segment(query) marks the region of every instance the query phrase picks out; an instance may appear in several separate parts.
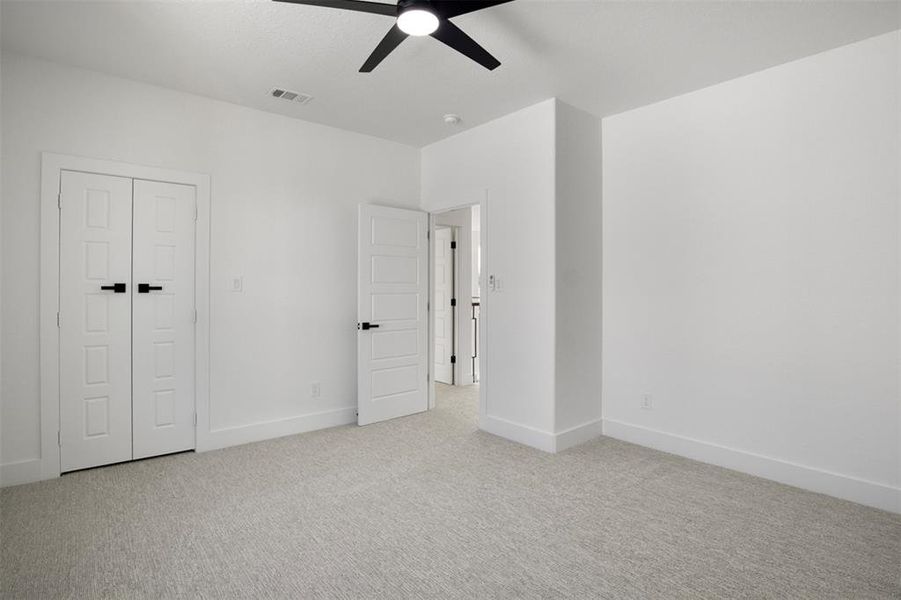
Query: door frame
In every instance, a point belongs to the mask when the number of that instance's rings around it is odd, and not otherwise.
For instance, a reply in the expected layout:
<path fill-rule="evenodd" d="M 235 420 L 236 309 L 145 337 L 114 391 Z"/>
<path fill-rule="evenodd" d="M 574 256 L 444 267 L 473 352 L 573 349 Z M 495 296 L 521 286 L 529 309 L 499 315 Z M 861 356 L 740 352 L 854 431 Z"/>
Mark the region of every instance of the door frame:
<path fill-rule="evenodd" d="M 469 199 L 458 203 L 442 204 L 441 208 L 432 208 L 429 212 L 429 307 L 434 302 L 435 286 L 433 262 L 436 221 L 438 215 L 460 209 L 480 206 L 480 226 L 479 237 L 481 257 L 481 272 L 484 278 L 490 271 L 489 231 L 488 224 L 489 206 L 487 190 L 476 190 L 476 193 L 461 194 L 461 198 L 471 197 Z M 489 395 L 490 366 L 489 356 L 490 346 L 488 339 L 490 306 L 489 291 L 486 285 L 481 285 L 479 340 L 478 338 L 480 379 L 479 384 L 479 423 L 480 429 L 486 417 Z M 430 375 L 429 382 L 429 409 L 435 409 L 436 399 L 434 372 L 434 354 L 435 334 L 434 311 L 429 310 L 429 342 L 428 355 Z"/>
<path fill-rule="evenodd" d="M 194 186 L 196 193 L 197 219 L 195 227 L 195 304 L 197 311 L 195 330 L 195 448 L 205 447 L 209 428 L 200 426 L 209 423 L 210 356 L 210 175 L 152 167 L 114 161 L 43 152 L 41 156 L 40 305 L 40 479 L 60 477 L 59 334 L 58 322 L 59 300 L 59 238 L 60 226 L 59 203 L 61 172 L 65 170 Z"/>

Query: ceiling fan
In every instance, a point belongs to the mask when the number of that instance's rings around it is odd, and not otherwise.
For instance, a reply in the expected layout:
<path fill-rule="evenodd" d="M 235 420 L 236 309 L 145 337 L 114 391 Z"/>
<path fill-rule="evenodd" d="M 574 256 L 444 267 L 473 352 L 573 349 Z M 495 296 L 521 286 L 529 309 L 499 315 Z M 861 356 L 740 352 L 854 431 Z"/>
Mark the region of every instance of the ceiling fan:
<path fill-rule="evenodd" d="M 383 15 L 396 19 L 395 23 L 362 66 L 360 72 L 370 72 L 408 36 L 431 36 L 490 70 L 497 68 L 501 63 L 448 19 L 508 2 L 513 0 L 399 0 L 396 5 L 362 0 L 276 0 L 276 1 L 341 9 Z"/>

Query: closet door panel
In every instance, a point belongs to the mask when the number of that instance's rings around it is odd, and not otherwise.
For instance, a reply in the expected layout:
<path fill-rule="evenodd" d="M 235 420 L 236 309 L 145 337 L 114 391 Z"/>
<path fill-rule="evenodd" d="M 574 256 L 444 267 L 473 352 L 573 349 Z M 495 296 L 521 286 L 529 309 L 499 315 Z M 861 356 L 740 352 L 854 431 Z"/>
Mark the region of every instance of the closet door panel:
<path fill-rule="evenodd" d="M 131 356 L 131 299 L 132 179 L 68 171 L 61 173 L 60 204 L 60 424 L 61 468 L 63 472 L 130 460 L 132 455 Z"/>
<path fill-rule="evenodd" d="M 190 186 L 135 179 L 134 184 L 133 291 L 133 366 L 132 388 L 134 447 L 134 459 L 195 448 L 194 312 L 195 188 Z"/>

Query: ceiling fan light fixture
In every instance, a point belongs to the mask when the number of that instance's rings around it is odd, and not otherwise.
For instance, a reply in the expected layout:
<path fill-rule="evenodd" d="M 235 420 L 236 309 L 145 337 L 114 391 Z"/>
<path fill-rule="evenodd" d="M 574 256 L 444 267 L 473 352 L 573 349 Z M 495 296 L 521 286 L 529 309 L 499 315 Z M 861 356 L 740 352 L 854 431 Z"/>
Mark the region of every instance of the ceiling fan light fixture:
<path fill-rule="evenodd" d="M 511 2 L 513 0 L 397 0 L 393 2 L 365 0 L 275 0 L 296 4 L 318 6 L 379 15 L 390 18 L 394 23 L 359 69 L 360 73 L 370 73 L 409 36 L 430 36 L 490 71 L 502 65 L 497 59 L 453 23 L 452 18 Z"/>
<path fill-rule="evenodd" d="M 410 8 L 401 13 L 397 19 L 397 24 L 401 31 L 412 36 L 424 36 L 429 35 L 438 29 L 439 25 L 439 20 L 436 14 L 428 10 L 421 8 Z"/>

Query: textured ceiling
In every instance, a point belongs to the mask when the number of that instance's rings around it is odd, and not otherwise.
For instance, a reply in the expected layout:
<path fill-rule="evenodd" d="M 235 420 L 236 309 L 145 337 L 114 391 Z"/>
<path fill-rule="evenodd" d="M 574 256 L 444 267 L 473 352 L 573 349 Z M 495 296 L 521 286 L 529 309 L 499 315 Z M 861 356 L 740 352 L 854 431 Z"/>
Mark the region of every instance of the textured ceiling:
<path fill-rule="evenodd" d="M 491 73 L 431 38 L 409 38 L 370 75 L 356 71 L 392 24 L 390 17 L 271 2 L 80 2 L 2 1 L 2 50 L 40 57 L 303 119 L 421 146 L 552 96 L 600 116 L 616 113 L 901 27 L 901 2 L 636 2 L 521 0 L 459 17 L 453 20 L 504 63 Z M 312 94 L 315 99 L 304 107 L 269 98 L 266 93 L 275 86 Z M 454 128 L 444 124 L 441 117 L 449 112 L 461 114 L 464 123 Z"/>

